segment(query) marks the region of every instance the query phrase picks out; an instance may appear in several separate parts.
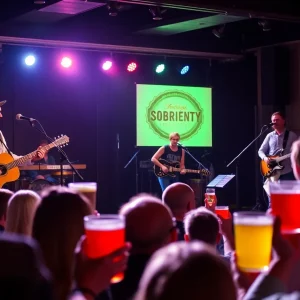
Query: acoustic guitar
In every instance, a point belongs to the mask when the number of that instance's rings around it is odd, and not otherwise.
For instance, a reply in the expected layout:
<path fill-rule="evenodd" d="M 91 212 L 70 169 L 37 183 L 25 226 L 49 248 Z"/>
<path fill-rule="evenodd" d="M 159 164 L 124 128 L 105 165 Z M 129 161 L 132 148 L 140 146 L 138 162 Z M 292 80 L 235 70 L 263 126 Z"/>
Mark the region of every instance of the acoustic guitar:
<path fill-rule="evenodd" d="M 261 173 L 262 175 L 267 178 L 273 177 L 278 179 L 280 175 L 280 172 L 278 172 L 284 168 L 280 163 L 281 162 L 291 156 L 291 153 L 284 155 L 282 155 L 283 150 L 279 150 L 274 156 L 267 156 L 272 160 L 269 162 L 267 162 L 263 160 L 262 159 L 260 165 Z"/>
<path fill-rule="evenodd" d="M 168 168 L 168 173 L 164 173 L 161 168 L 155 165 L 154 166 L 154 172 L 157 177 L 163 177 L 167 176 L 174 177 L 176 176 L 176 172 L 180 172 L 181 171 L 179 162 L 171 162 L 163 159 L 159 159 L 160 163 L 161 163 Z M 209 170 L 205 169 L 197 170 L 187 169 L 183 169 L 187 172 L 185 173 L 190 173 L 201 174 L 205 176 L 211 175 L 210 174 Z"/>
<path fill-rule="evenodd" d="M 23 165 L 28 161 L 35 157 L 36 154 L 38 150 L 36 150 L 18 159 L 14 160 L 12 156 L 8 153 L 4 153 L 0 154 L 0 187 L 1 189 L 3 185 L 8 182 L 16 181 L 20 176 L 20 171 L 18 167 Z M 41 148 L 41 151 L 47 151 L 52 148 L 57 146 L 61 146 L 66 144 L 70 141 L 68 136 L 62 136 L 51 143 Z"/>

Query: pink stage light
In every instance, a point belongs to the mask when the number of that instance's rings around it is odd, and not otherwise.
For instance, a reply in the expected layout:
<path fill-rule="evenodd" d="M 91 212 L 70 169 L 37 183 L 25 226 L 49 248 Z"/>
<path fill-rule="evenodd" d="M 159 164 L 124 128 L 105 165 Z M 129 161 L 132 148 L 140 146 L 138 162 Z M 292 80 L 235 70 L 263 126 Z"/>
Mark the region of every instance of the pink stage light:
<path fill-rule="evenodd" d="M 61 61 L 61 66 L 65 68 L 68 68 L 72 66 L 72 60 L 68 57 L 63 57 Z"/>
<path fill-rule="evenodd" d="M 102 65 L 102 69 L 106 71 L 108 71 L 112 66 L 112 61 L 106 60 L 108 61 L 105 61 Z"/>
<path fill-rule="evenodd" d="M 132 62 L 128 64 L 127 69 L 128 72 L 132 72 L 136 70 L 137 66 L 138 65 L 134 62 Z"/>

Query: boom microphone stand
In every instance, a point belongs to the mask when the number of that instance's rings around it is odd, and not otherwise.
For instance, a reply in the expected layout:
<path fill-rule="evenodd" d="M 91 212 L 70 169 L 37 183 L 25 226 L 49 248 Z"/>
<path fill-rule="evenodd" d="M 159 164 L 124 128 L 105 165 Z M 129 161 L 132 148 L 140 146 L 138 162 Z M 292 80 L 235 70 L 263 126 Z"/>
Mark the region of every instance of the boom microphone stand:
<path fill-rule="evenodd" d="M 228 164 L 227 165 L 226 167 L 228 167 L 236 161 L 235 168 L 236 166 L 236 175 L 235 173 L 236 179 L 236 207 L 238 210 L 240 206 L 239 191 L 239 159 L 242 154 L 257 140 L 274 124 L 272 123 L 267 124 L 269 125 L 264 125 L 261 129 L 261 130 L 258 136 L 253 139 L 235 158 Z"/>
<path fill-rule="evenodd" d="M 139 179 L 138 168 L 138 164 L 137 155 L 139 154 L 140 150 L 139 148 L 133 155 L 128 162 L 124 167 L 125 170 L 129 165 L 130 165 L 133 160 L 134 159 L 135 159 L 136 179 L 136 194 L 138 194 L 138 183 Z"/>
<path fill-rule="evenodd" d="M 54 140 L 49 136 L 48 135 L 39 121 L 35 119 L 29 119 L 28 121 L 30 122 L 31 126 L 32 127 L 43 134 L 49 141 L 55 145 L 57 149 L 60 154 L 60 180 L 61 180 L 60 184 L 63 185 L 63 161 L 66 161 L 70 166 L 73 172 L 78 176 L 81 181 L 85 180 L 84 179 L 79 172 L 75 169 L 73 165 L 70 161 L 66 153 L 57 145 L 56 146 L 55 140 Z M 35 122 L 36 122 L 39 124 L 40 128 L 39 128 L 35 126 Z"/>
<path fill-rule="evenodd" d="M 203 164 L 199 161 L 189 152 L 188 148 L 184 146 L 180 143 L 177 143 L 179 147 L 183 149 L 185 152 L 186 153 L 197 163 L 199 168 L 201 167 L 201 168 L 206 170 L 209 171 Z"/>

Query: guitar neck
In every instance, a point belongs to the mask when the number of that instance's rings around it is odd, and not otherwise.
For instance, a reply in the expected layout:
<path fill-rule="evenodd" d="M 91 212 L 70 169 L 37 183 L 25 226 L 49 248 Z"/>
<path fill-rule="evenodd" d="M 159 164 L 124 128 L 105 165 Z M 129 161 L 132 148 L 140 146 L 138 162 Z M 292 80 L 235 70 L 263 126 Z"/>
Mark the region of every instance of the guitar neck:
<path fill-rule="evenodd" d="M 186 169 L 183 169 L 187 172 L 185 173 L 199 173 L 202 171 L 198 170 Z M 179 172 L 182 170 L 179 168 L 171 168 L 171 171 L 174 172 Z"/>
<path fill-rule="evenodd" d="M 291 153 L 290 153 L 288 154 L 287 154 L 277 158 L 276 161 L 279 162 L 284 160 L 290 157 L 291 155 Z"/>
<path fill-rule="evenodd" d="M 10 169 L 23 165 L 28 161 L 35 157 L 38 150 L 36 150 L 18 159 L 11 162 L 12 163 L 7 164 L 7 168 Z M 49 144 L 45 146 L 44 146 L 39 150 L 43 151 L 47 151 L 56 146 L 57 144 L 54 142 L 53 142 Z"/>

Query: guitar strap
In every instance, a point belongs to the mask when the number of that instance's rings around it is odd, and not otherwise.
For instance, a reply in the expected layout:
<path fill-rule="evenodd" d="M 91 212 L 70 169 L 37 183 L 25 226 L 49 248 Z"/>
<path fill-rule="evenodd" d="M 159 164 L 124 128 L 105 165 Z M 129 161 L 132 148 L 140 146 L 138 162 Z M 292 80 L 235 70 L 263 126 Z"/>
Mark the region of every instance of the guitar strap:
<path fill-rule="evenodd" d="M 284 135 L 283 144 L 283 149 L 282 153 L 283 153 L 286 147 L 289 134 L 289 132 L 290 131 L 286 130 Z"/>

